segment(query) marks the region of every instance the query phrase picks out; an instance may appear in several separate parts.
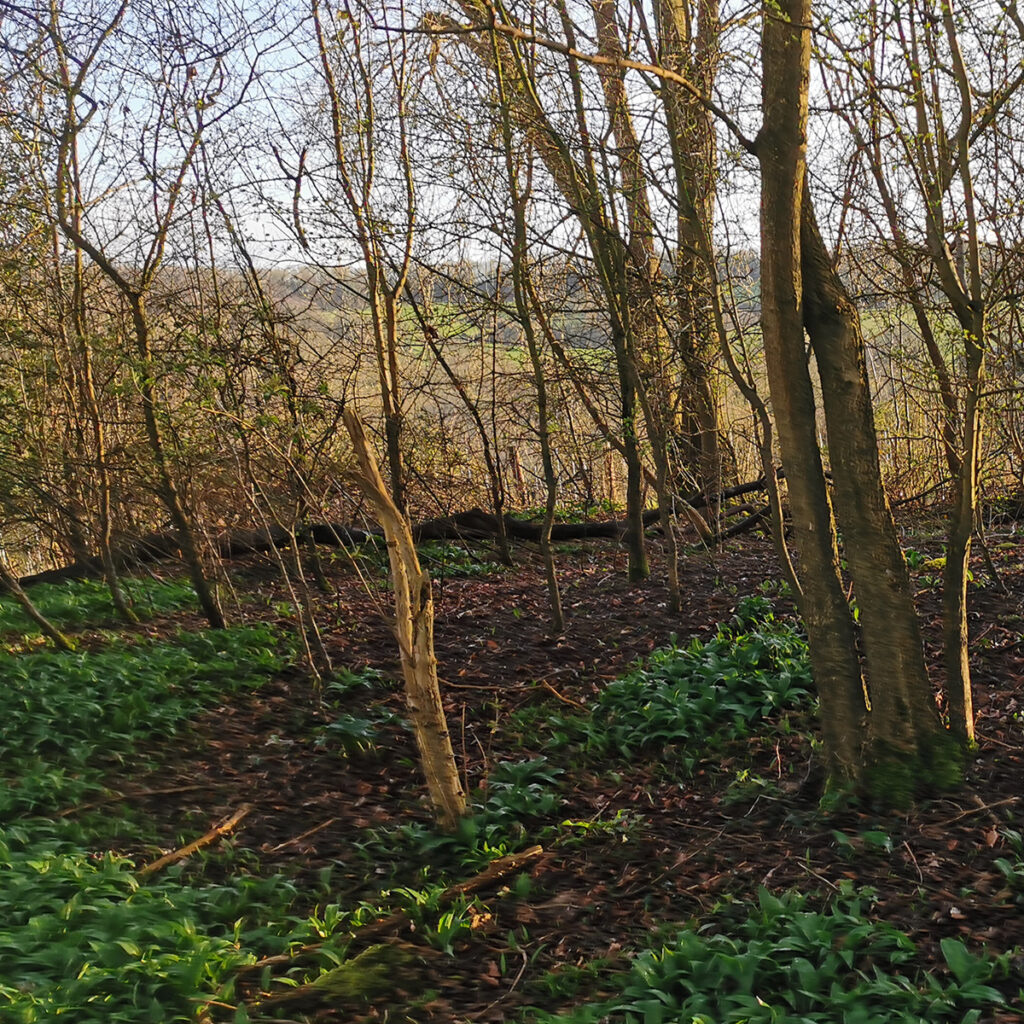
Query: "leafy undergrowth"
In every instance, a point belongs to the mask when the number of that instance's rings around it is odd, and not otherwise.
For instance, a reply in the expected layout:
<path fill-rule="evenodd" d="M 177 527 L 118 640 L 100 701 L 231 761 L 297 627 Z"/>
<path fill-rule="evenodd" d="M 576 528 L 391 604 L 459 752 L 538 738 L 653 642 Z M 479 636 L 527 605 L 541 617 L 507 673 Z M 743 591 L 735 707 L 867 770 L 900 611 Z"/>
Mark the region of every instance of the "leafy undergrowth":
<path fill-rule="evenodd" d="M 13 814 L 54 810 L 56 801 L 80 800 L 86 792 L 99 786 L 104 772 L 115 763 L 125 763 L 139 743 L 171 734 L 200 709 L 239 689 L 257 685 L 286 664 L 279 651 L 288 647 L 272 629 L 264 626 L 245 626 L 216 632 L 180 635 L 170 642 L 129 645 L 112 642 L 104 648 L 74 653 L 41 650 L 20 656 L 0 652 L 0 675 L 4 680 L 0 709 L 5 728 L 0 740 L 0 776 L 6 782 L 0 796 L 0 814 L 6 821 Z"/>
<path fill-rule="evenodd" d="M 495 1021 L 654 1024 L 997 1022 L 1019 1019 L 1020 955 L 1011 942 L 1024 900 L 1024 854 L 1009 795 L 976 812 L 955 805 L 900 821 L 820 811 L 811 758 L 810 682 L 800 629 L 762 599 L 708 601 L 720 614 L 684 631 L 707 639 L 630 649 L 636 609 L 622 590 L 600 599 L 606 617 L 587 643 L 614 670 L 589 691 L 579 647 L 566 640 L 563 674 L 534 673 L 558 685 L 513 682 L 524 657 L 558 652 L 563 641 L 522 642 L 530 627 L 517 595 L 504 610 L 514 643 L 506 643 L 493 610 L 476 625 L 464 610 L 445 620 L 445 605 L 499 592 L 519 595 L 510 573 L 484 583 L 468 577 L 445 588 L 439 635 L 455 645 L 448 710 L 462 764 L 472 767 L 474 811 L 452 836 L 436 832 L 423 810 L 412 742 L 385 657 L 386 631 L 349 619 L 345 664 L 315 698 L 308 681 L 289 669 L 291 643 L 263 627 L 194 634 L 133 646 L 115 641 L 78 655 L 37 652 L 7 659 L 0 715 L 12 724 L 0 740 L 0 775 L 8 782 L 0 859 L 0 1021 L 46 1021 Z M 243 801 L 254 806 L 235 836 L 149 878 L 137 870 L 235 811 Z M 565 589 L 569 610 L 599 589 L 582 559 L 579 590 Z M 984 767 L 996 780 L 1017 770 L 1010 754 Z M 364 670 L 359 651 L 378 652 L 384 673 Z M 487 880 L 496 861 L 508 871 Z"/>
<path fill-rule="evenodd" d="M 555 1017 L 538 1011 L 527 1016 L 538 1024 L 594 1024 L 617 1021 L 627 1024 L 664 1024 L 681 1021 L 698 1024 L 974 1024 L 989 1010 L 1007 1005 L 1004 995 L 990 983 L 1009 974 L 1009 956 L 983 957 L 972 955 L 960 939 L 943 939 L 941 947 L 950 975 L 945 981 L 915 968 L 916 946 L 902 931 L 871 917 L 870 893 L 857 894 L 848 884 L 825 907 L 813 907 L 810 898 L 791 892 L 778 897 L 761 888 L 756 904 L 740 902 L 726 908 L 701 927 L 684 929 L 657 947 L 642 951 L 619 982 L 616 996 Z"/>
<path fill-rule="evenodd" d="M 310 930 L 285 919 L 280 909 L 297 894 L 278 877 L 264 880 L 240 877 L 228 885 L 195 884 L 174 868 L 158 882 L 139 882 L 132 860 L 112 852 L 91 850 L 87 837 L 69 827 L 53 829 L 32 821 L 4 829 L 0 841 L 0 946 L 0 1019 L 21 1024 L 67 1019 L 83 1024 L 194 1021 L 206 999 L 230 994 L 231 972 L 251 958 L 246 945 L 280 951 L 311 936 Z"/>
<path fill-rule="evenodd" d="M 59 1018 L 84 1022 L 193 1020 L 196 998 L 215 990 L 222 976 L 244 957 L 238 943 L 247 921 L 263 936 L 262 907 L 270 896 L 278 907 L 283 895 L 277 881 L 235 878 L 230 886 L 182 886 L 179 869 L 157 884 L 141 885 L 130 859 L 100 845 L 137 832 L 134 822 L 101 797 L 83 824 L 73 822 L 60 806 L 101 794 L 105 775 L 117 764 L 142 767 L 147 742 L 177 733 L 201 710 L 240 691 L 257 687 L 288 662 L 291 642 L 264 625 L 198 634 L 181 634 L 172 641 L 131 646 L 118 643 L 80 653 L 40 651 L 19 656 L 0 654 L 4 687 L 0 694 L 0 783 L 0 964 L 0 1020 L 39 1023 Z"/>
<path fill-rule="evenodd" d="M 77 580 L 62 584 L 39 583 L 29 588 L 28 593 L 38 610 L 60 629 L 78 629 L 88 626 L 115 625 L 119 620 L 108 588 L 103 581 Z M 137 616 L 147 619 L 193 607 L 196 603 L 194 590 L 188 582 L 177 580 L 142 579 L 125 577 L 121 582 L 124 596 Z M 17 633 L 29 638 L 39 636 L 38 627 L 28 619 L 23 610 L 12 598 L 0 598 L 0 634 Z"/>
<path fill-rule="evenodd" d="M 794 624 L 776 619 L 769 601 L 761 596 L 742 599 L 730 623 L 722 625 L 710 641 L 695 639 L 685 648 L 673 644 L 658 651 L 602 690 L 592 710 L 583 715 L 550 717 L 552 745 L 576 744 L 595 758 L 629 758 L 654 751 L 676 754 L 687 770 L 692 770 L 712 745 L 749 736 L 766 718 L 810 705 L 812 684 L 805 640 Z"/>

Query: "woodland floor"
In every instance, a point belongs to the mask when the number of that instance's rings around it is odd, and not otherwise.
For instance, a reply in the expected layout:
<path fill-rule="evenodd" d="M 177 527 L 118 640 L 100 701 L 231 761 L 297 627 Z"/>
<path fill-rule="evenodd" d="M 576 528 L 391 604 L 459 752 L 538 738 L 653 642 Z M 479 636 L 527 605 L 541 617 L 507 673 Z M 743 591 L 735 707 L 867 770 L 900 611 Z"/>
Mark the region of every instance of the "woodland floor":
<path fill-rule="evenodd" d="M 652 930 L 706 915 L 729 896 L 755 900 L 758 887 L 829 895 L 846 880 L 876 890 L 871 914 L 908 932 L 936 971 L 945 971 L 938 942 L 949 935 L 997 951 L 1024 950 L 1024 915 L 1008 896 L 994 860 L 1007 854 L 1001 828 L 1020 828 L 1024 806 L 1024 558 L 1011 525 L 993 529 L 990 542 L 1006 592 L 996 589 L 979 560 L 972 594 L 972 646 L 979 742 L 964 788 L 900 814 L 821 810 L 820 774 L 810 738 L 799 729 L 728 745 L 689 776 L 674 775 L 657 759 L 618 763 L 606 770 L 572 768 L 561 752 L 563 806 L 547 822 L 619 822 L 620 828 L 556 830 L 531 865 L 532 887 L 524 897 L 507 890 L 489 893 L 471 939 L 456 946 L 454 961 L 424 950 L 422 977 L 406 977 L 391 997 L 366 1005 L 308 1006 L 302 1020 L 503 1021 L 532 1004 L 552 1011 L 595 996 L 631 950 L 650 945 Z M 629 585 L 621 550 L 603 541 L 575 545 L 558 556 L 569 628 L 557 639 L 547 629 L 544 582 L 535 552 L 522 546 L 515 568 L 479 577 L 443 579 L 436 586 L 438 659 L 454 743 L 470 789 L 483 785 L 493 764 L 549 754 L 543 729 L 523 728 L 513 713 L 544 703 L 568 712 L 589 703 L 607 682 L 671 637 L 707 637 L 730 616 L 737 600 L 780 575 L 767 539 L 745 536 L 716 552 L 687 555 L 681 567 L 686 609 L 670 614 L 662 580 Z M 191 734 L 153 752 L 160 769 L 121 782 L 133 792 L 136 809 L 156 819 L 170 849 L 184 830 L 198 834 L 245 802 L 255 807 L 231 842 L 262 874 L 280 871 L 310 882 L 330 865 L 338 901 L 357 900 L 380 888 L 357 847 L 364 830 L 428 819 L 410 734 L 398 725 L 386 726 L 372 749 L 345 757 L 308 739 L 320 716 L 309 678 L 298 673 L 231 701 L 205 717 Z M 384 602 L 340 559 L 327 566 L 335 591 L 319 607 L 326 645 L 337 667 L 371 667 L 394 679 L 398 670 Z M 283 600 L 272 562 L 253 557 L 233 565 L 234 584 L 249 597 Z M 940 678 L 937 573 L 920 566 L 915 573 L 933 670 Z M 581 966 L 605 958 L 583 995 L 543 991 L 536 982 L 544 972 Z M 929 559 L 941 555 L 941 523 L 906 519 L 904 543 Z M 401 715 L 401 692 L 396 688 L 373 696 Z M 433 995 L 410 1012 L 410 998 L 429 990 Z M 400 941 L 416 946 L 417 936 L 405 930 Z M 1020 1020 L 1018 1009 L 993 1020 Z"/>

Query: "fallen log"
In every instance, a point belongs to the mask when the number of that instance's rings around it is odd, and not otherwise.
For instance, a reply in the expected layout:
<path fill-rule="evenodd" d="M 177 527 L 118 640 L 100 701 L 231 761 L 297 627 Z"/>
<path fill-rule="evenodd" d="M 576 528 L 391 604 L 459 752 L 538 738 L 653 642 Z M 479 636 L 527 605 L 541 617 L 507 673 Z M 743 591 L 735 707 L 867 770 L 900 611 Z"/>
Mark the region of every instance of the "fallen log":
<path fill-rule="evenodd" d="M 129 572 L 148 565 L 180 559 L 180 548 L 175 531 L 152 532 L 134 540 L 122 541 L 113 552 L 114 567 L 120 572 Z M 282 527 L 271 526 L 263 528 L 236 528 L 211 538 L 209 544 L 217 557 L 225 560 L 265 552 L 290 545 L 292 536 Z M 353 546 L 379 535 L 356 528 L 330 523 L 317 523 L 298 530 L 295 535 L 301 542 L 307 539 L 326 546 Z M 100 557 L 89 557 L 59 568 L 44 571 L 21 578 L 20 583 L 24 586 L 40 583 L 58 583 L 76 579 L 99 578 L 104 574 Z"/>
<path fill-rule="evenodd" d="M 717 538 L 722 540 L 729 539 L 754 528 L 771 517 L 771 508 L 766 505 L 755 510 L 741 520 L 720 532 Z"/>
<path fill-rule="evenodd" d="M 482 540 L 496 538 L 500 533 L 498 516 L 479 508 L 418 522 L 411 528 L 416 543 L 431 540 Z M 217 558 L 227 560 L 289 546 L 293 540 L 290 532 L 281 526 L 256 528 L 235 528 L 211 537 L 208 543 Z M 136 539 L 121 541 L 112 554 L 117 571 L 128 572 L 152 564 L 177 560 L 180 556 L 180 548 L 175 530 L 153 532 Z M 297 527 L 295 539 L 329 547 L 350 547 L 372 540 L 383 541 L 383 532 L 328 522 L 314 522 Z M 556 542 L 597 539 L 606 539 L 621 542 L 626 534 L 627 522 L 619 520 L 592 520 L 576 523 L 555 523 L 550 538 Z M 22 587 L 38 583 L 57 583 L 75 579 L 102 578 L 103 568 L 100 557 L 94 556 L 57 568 L 26 576 L 18 581 Z M 536 543 L 540 541 L 540 523 L 505 514 L 502 519 L 506 536 L 512 539 Z M 718 498 L 722 500 L 764 489 L 764 477 L 755 481 L 725 489 Z M 643 514 L 644 527 L 649 528 L 659 523 L 659 509 L 648 509 Z M 707 504 L 705 497 L 693 496 L 685 502 L 695 507 Z M 729 537 L 731 528 L 719 526 L 716 538 Z M 741 529 L 748 528 L 764 517 L 758 516 L 754 523 L 745 523 Z"/>

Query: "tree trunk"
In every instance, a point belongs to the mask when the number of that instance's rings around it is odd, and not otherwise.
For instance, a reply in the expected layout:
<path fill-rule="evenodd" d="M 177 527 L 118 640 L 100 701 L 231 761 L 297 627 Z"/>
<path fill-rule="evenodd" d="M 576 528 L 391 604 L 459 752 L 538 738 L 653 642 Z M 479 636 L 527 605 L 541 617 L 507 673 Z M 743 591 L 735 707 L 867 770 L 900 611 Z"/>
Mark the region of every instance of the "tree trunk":
<path fill-rule="evenodd" d="M 877 441 L 859 315 L 833 266 L 819 231 L 812 202 L 804 189 L 801 230 L 805 322 L 819 371 L 839 523 L 843 533 L 843 546 L 858 603 L 871 707 L 869 750 L 865 753 L 873 791 L 900 805 L 912 799 L 914 789 L 930 781 L 934 766 L 947 775 L 948 750 L 942 749 L 941 764 L 933 765 L 942 733 L 925 664 L 920 626 L 913 601 L 910 580 L 882 483 Z"/>
<path fill-rule="evenodd" d="M 15 576 L 11 572 L 4 559 L 0 556 L 0 585 L 10 592 L 29 619 L 38 625 L 44 636 L 52 640 L 58 648 L 67 652 L 73 652 L 75 648 L 71 641 L 52 623 L 40 612 Z"/>
<path fill-rule="evenodd" d="M 715 271 L 703 252 L 714 221 L 717 161 L 716 132 L 710 115 L 697 98 L 677 81 L 663 80 L 659 91 L 665 112 L 675 180 L 677 247 L 673 284 L 678 310 L 678 335 L 675 346 L 682 362 L 680 416 L 677 444 L 683 452 L 682 463 L 695 468 L 700 487 L 710 498 L 720 492 L 723 485 L 723 431 L 721 394 L 715 384 L 713 369 L 718 358 L 719 343 L 714 318 Z M 661 61 L 666 68 L 687 77 L 706 96 L 713 95 L 718 63 L 720 26 L 718 0 L 659 0 L 654 6 Z M 708 507 L 711 521 L 717 521 L 719 509 L 713 503 Z"/>
<path fill-rule="evenodd" d="M 978 311 L 970 328 L 964 330 L 967 387 L 963 405 L 963 450 L 958 473 L 954 479 L 943 586 L 943 622 L 946 669 L 946 690 L 950 728 L 966 746 L 975 741 L 975 730 L 969 654 L 968 597 L 969 565 L 974 522 L 977 504 L 977 487 L 981 433 L 981 388 L 984 377 L 985 314 Z"/>
<path fill-rule="evenodd" d="M 430 577 L 420 566 L 408 521 L 398 509 L 386 488 L 360 418 L 352 409 L 345 409 L 344 420 L 352 441 L 359 468 L 356 481 L 374 507 L 386 536 L 395 596 L 395 633 L 399 648 L 408 707 L 431 800 L 440 826 L 451 831 L 466 812 L 466 798 L 462 788 L 442 704 L 433 641 L 434 615 Z"/>
<path fill-rule="evenodd" d="M 149 336 L 149 327 L 143 295 L 135 294 L 130 297 L 137 346 L 143 377 L 140 388 L 144 421 L 159 480 L 159 494 L 177 531 L 183 558 L 201 607 L 212 628 L 225 628 L 226 621 L 215 591 L 205 573 L 196 539 L 194 527 L 183 503 L 168 462 L 160 426 L 155 384 L 153 377 L 154 367 Z"/>
<path fill-rule="evenodd" d="M 769 384 L 789 491 L 802 591 L 800 610 L 808 633 L 811 663 L 819 695 L 828 772 L 837 780 L 858 778 L 861 765 L 860 738 L 866 711 L 853 621 L 840 581 L 833 517 L 817 441 L 814 396 L 805 356 L 800 259 L 800 224 L 805 165 L 810 45 L 810 0 L 783 0 L 763 8 L 763 70 L 762 93 L 763 125 L 755 146 L 761 169 L 761 253 L 762 327 Z"/>

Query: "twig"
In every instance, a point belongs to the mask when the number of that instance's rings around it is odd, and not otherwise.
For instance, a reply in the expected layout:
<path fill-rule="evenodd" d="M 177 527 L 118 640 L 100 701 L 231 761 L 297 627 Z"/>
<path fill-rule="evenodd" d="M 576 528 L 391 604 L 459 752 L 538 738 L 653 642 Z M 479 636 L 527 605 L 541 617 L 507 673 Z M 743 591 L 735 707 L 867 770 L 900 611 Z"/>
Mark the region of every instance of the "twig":
<path fill-rule="evenodd" d="M 502 692 L 510 690 L 522 690 L 526 687 L 520 686 L 508 686 L 500 684 L 477 684 L 459 683 L 447 681 L 441 681 L 442 688 L 451 688 L 473 690 L 481 690 L 495 692 Z"/>
<path fill-rule="evenodd" d="M 304 832 L 297 836 L 275 846 L 266 852 L 271 853 L 275 853 L 289 846 L 296 844 L 328 827 L 335 822 L 339 820 L 338 817 L 332 817 L 326 821 Z"/>
<path fill-rule="evenodd" d="M 148 879 L 164 868 L 180 861 L 215 842 L 232 831 L 253 809 L 252 804 L 244 804 L 229 817 L 198 839 L 177 850 L 167 854 L 136 872 L 136 877 L 141 880 Z"/>
<path fill-rule="evenodd" d="M 802 868 L 808 873 L 831 888 L 831 889 L 839 893 L 840 887 L 823 875 L 815 871 L 806 863 L 801 863 Z M 774 873 L 775 869 L 774 867 L 769 874 Z"/>
<path fill-rule="evenodd" d="M 439 898 L 439 906 L 446 906 L 461 896 L 468 895 L 490 886 L 516 872 L 543 853 L 542 847 L 535 846 L 519 853 L 494 860 L 483 872 L 466 881 L 450 887 L 443 892 Z M 368 924 L 359 930 L 355 937 L 361 940 L 381 934 L 402 926 L 410 919 L 407 911 L 401 910 L 377 921 Z"/>
<path fill-rule="evenodd" d="M 998 653 L 1003 653 L 1024 645 L 1024 635 L 1016 637 L 1014 640 L 1009 640 L 993 648 L 994 651 Z"/>
<path fill-rule="evenodd" d="M 522 852 L 493 860 L 484 871 L 468 880 L 449 887 L 438 898 L 438 907 L 444 907 L 459 897 L 474 893 L 490 886 L 516 872 L 541 856 L 544 849 L 540 846 L 533 846 Z M 372 938 L 406 924 L 409 920 L 408 912 L 403 910 L 374 921 L 351 933 L 351 938 L 356 941 Z M 282 954 L 264 958 L 252 964 L 242 965 L 236 973 L 242 975 L 280 964 L 294 964 L 298 959 L 322 949 L 323 942 L 304 946 L 290 954 Z"/>
<path fill-rule="evenodd" d="M 924 879 L 916 857 L 914 854 L 912 849 L 907 841 L 904 841 L 903 844 L 916 870 L 919 877 L 919 881 L 923 883 Z"/>
<path fill-rule="evenodd" d="M 898 507 L 918 501 L 951 482 L 950 478 L 946 477 L 922 491 L 914 495 L 890 502 L 893 507 Z"/>
<path fill-rule="evenodd" d="M 461 738 L 462 760 L 462 783 L 464 792 L 470 792 L 468 768 L 468 754 L 466 744 L 466 715 L 467 707 L 463 703 L 461 721 Z"/>
<path fill-rule="evenodd" d="M 586 705 L 563 695 L 550 684 L 546 681 L 541 681 L 541 686 L 547 690 L 559 700 L 568 705 L 581 710 L 586 710 Z"/>
<path fill-rule="evenodd" d="M 471 1020 L 481 1020 L 496 1006 L 506 999 L 517 987 L 529 963 L 527 953 L 525 949 L 519 949 L 523 962 L 516 976 L 507 990 L 501 994 L 494 1000 L 481 1010 L 474 1013 L 468 1018 Z"/>
<path fill-rule="evenodd" d="M 1003 747 L 1007 749 L 1016 750 L 1020 748 L 1020 743 L 1014 744 L 1008 743 L 1002 740 L 997 739 L 990 735 L 983 735 L 978 736 L 979 745 L 983 743 L 992 743 Z"/>
<path fill-rule="evenodd" d="M 977 807 L 965 811 L 951 818 L 935 823 L 935 827 L 948 825 L 964 818 L 1002 806 L 1018 802 L 1021 797 L 1013 796 L 987 805 L 981 804 Z"/>

